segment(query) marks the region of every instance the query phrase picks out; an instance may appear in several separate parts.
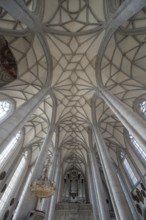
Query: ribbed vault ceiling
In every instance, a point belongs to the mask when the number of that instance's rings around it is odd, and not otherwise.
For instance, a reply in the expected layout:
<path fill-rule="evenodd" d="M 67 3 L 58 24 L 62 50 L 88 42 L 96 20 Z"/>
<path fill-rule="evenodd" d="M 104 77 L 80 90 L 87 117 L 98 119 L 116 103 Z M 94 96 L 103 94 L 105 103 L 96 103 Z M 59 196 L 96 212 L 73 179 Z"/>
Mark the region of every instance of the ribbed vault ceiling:
<path fill-rule="evenodd" d="M 99 50 L 104 43 L 104 39 L 109 20 L 108 17 L 118 8 L 122 1 L 111 1 L 111 3 L 100 0 L 73 0 L 49 0 L 47 1 L 42 1 L 37 9 L 41 14 L 42 21 L 38 21 L 38 28 L 41 22 L 41 35 L 36 35 L 29 30 L 26 25 L 16 20 L 8 13 L 2 9 L 1 12 L 1 32 L 7 33 L 5 38 L 8 42 L 11 50 L 17 62 L 18 75 L 18 79 L 4 87 L 3 93 L 13 98 L 16 102 L 16 107 L 20 106 L 40 91 L 43 86 L 49 84 L 51 91 L 54 95 L 56 100 L 56 116 L 55 123 L 58 130 L 59 138 L 59 146 L 62 150 L 62 161 L 64 161 L 64 170 L 68 166 L 74 165 L 83 171 L 86 160 L 86 152 L 89 147 L 88 128 L 92 123 L 91 100 L 96 90 L 98 84 L 102 84 L 106 87 L 123 102 L 132 108 L 136 99 L 145 97 L 146 82 L 145 71 L 145 53 L 146 49 L 145 28 L 145 9 L 139 12 L 128 21 L 122 25 L 119 30 L 114 33 L 100 58 L 101 62 L 98 63 Z M 127 144 L 123 135 L 124 131 L 124 127 L 104 102 L 98 97 L 95 103 L 96 118 L 114 161 L 117 162 L 117 156 L 118 148 L 126 148 Z M 42 143 L 47 129 L 51 122 L 52 110 L 53 103 L 52 98 L 48 96 L 30 118 L 25 127 L 26 136 L 24 143 L 28 146 L 33 143 L 33 151 L 37 152 L 34 156 L 33 161 L 38 152 L 39 147 Z M 24 1 L 25 4 L 31 12 L 34 7 L 33 1 Z M 52 152 L 55 145 L 55 133 L 54 135 L 50 152 Z M 44 15 L 42 12 L 44 6 Z"/>
<path fill-rule="evenodd" d="M 92 125 L 91 106 L 91 99 L 95 91 L 96 87 L 95 65 L 99 47 L 104 34 L 103 27 L 104 27 L 103 16 L 103 6 L 100 8 L 101 12 L 93 10 L 97 3 L 96 1 L 89 1 L 79 0 L 73 1 L 67 0 L 69 1 L 59 1 L 54 10 L 55 12 L 46 24 L 46 30 L 53 32 L 46 35 L 48 44 L 53 62 L 53 71 L 52 84 L 53 90 L 57 99 L 57 113 L 56 122 L 59 127 L 59 146 L 63 149 L 62 154 L 65 162 L 70 166 L 75 166 L 83 171 L 84 171 L 82 163 L 85 163 L 86 159 L 86 150 L 89 146 L 88 133 L 88 126 Z"/>

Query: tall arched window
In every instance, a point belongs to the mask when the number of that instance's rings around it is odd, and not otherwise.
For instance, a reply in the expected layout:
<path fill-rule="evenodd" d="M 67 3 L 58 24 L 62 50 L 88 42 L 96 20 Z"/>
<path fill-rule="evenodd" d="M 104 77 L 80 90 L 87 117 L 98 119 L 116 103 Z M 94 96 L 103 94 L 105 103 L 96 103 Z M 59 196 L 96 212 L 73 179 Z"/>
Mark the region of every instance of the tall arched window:
<path fill-rule="evenodd" d="M 140 110 L 144 116 L 145 118 L 146 116 L 146 101 L 142 101 L 139 105 L 140 105 Z"/>
<path fill-rule="evenodd" d="M 16 135 L 10 142 L 0 155 L 0 167 L 2 167 L 2 166 L 7 159 L 8 159 L 11 154 L 12 152 L 13 154 L 13 150 L 14 152 L 17 146 L 18 141 L 20 140 L 21 132 L 19 131 Z"/>
<path fill-rule="evenodd" d="M 120 152 L 120 156 L 122 163 L 124 169 L 129 179 L 132 184 L 132 185 L 136 185 L 138 181 L 138 179 L 133 170 L 130 163 L 129 164 L 128 158 L 126 154 L 122 152 Z"/>
<path fill-rule="evenodd" d="M 135 152 L 144 165 L 146 165 L 146 151 L 143 150 L 139 144 L 132 135 L 127 132 L 128 134 L 128 138 L 130 142 L 131 147 L 132 147 Z M 136 99 L 134 103 L 134 107 L 138 114 L 144 119 L 146 119 L 146 99 L 144 98 L 139 98 L 137 99 Z"/>
<path fill-rule="evenodd" d="M 13 100 L 10 98 L 2 94 L 0 94 L 0 123 L 1 123 L 13 113 L 15 107 L 15 103 L 14 100 Z"/>
<path fill-rule="evenodd" d="M 3 209 L 7 203 L 8 199 L 12 196 L 11 195 L 15 189 L 15 188 L 17 184 L 21 178 L 22 174 L 23 176 L 23 171 L 24 171 L 27 165 L 27 159 L 28 153 L 27 151 L 20 161 L 17 168 L 14 173 L 7 187 L 2 196 L 0 200 L 0 207 L 1 213 Z"/>
<path fill-rule="evenodd" d="M 139 98 L 135 100 L 134 104 L 134 108 L 139 115 L 144 119 L 146 119 L 146 99 L 142 98 Z"/>
<path fill-rule="evenodd" d="M 129 136 L 130 142 L 132 146 L 135 151 L 140 157 L 141 160 L 142 158 L 142 161 L 146 163 L 146 153 L 140 146 L 131 134 L 129 134 Z"/>
<path fill-rule="evenodd" d="M 8 112 L 10 108 L 10 103 L 7 101 L 0 101 L 0 119 L 4 118 L 5 116 Z"/>

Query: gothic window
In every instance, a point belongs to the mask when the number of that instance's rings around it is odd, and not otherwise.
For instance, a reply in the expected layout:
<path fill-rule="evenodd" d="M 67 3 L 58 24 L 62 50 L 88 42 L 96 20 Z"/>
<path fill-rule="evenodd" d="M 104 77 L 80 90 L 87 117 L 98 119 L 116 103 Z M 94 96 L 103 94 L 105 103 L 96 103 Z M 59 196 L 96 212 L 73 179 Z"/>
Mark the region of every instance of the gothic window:
<path fill-rule="evenodd" d="M 137 112 L 142 118 L 146 119 L 146 99 L 142 98 L 144 99 L 138 99 L 140 98 L 136 99 L 134 103 L 134 107 Z"/>
<path fill-rule="evenodd" d="M 1 212 L 13 192 L 13 190 L 15 190 L 16 185 L 19 181 L 20 180 L 22 175 L 23 175 L 23 171 L 25 170 L 27 163 L 27 153 L 28 155 L 27 151 L 26 153 L 22 158 L 20 161 L 18 166 L 14 173 L 14 174 L 11 179 L 2 196 L 0 200 L 0 208 Z"/>
<path fill-rule="evenodd" d="M 140 157 L 142 160 L 142 161 L 146 162 L 146 153 L 140 146 L 131 134 L 129 134 L 129 136 L 130 142 L 133 148 Z"/>
<path fill-rule="evenodd" d="M 21 136 L 21 132 L 19 131 L 16 135 L 9 143 L 0 155 L 0 165 L 1 167 L 8 158 L 15 150 L 17 146 L 18 141 L 19 141 Z"/>
<path fill-rule="evenodd" d="M 7 101 L 0 101 L 0 121 L 5 118 L 9 111 L 10 107 L 10 103 Z"/>
<path fill-rule="evenodd" d="M 139 144 L 132 135 L 128 133 L 128 137 L 129 137 L 130 144 L 134 150 L 135 152 L 139 157 L 141 161 L 145 164 L 146 164 L 146 151 L 143 150 Z M 146 101 L 143 97 L 143 99 L 138 99 L 140 98 L 136 99 L 135 104 L 134 102 L 134 107 L 137 112 L 142 118 L 146 119 Z"/>
<path fill-rule="evenodd" d="M 120 155 L 122 162 L 123 167 L 125 171 L 128 176 L 129 179 L 132 184 L 132 185 L 136 185 L 138 181 L 138 180 L 131 166 L 131 165 L 128 160 L 127 155 L 122 152 L 121 151 Z"/>
<path fill-rule="evenodd" d="M 1 123 L 7 118 L 11 115 L 14 110 L 15 106 L 15 102 L 10 98 L 2 94 L 0 94 L 0 123 Z"/>
<path fill-rule="evenodd" d="M 140 110 L 144 117 L 146 117 L 146 101 L 142 101 L 139 105 L 140 106 Z"/>

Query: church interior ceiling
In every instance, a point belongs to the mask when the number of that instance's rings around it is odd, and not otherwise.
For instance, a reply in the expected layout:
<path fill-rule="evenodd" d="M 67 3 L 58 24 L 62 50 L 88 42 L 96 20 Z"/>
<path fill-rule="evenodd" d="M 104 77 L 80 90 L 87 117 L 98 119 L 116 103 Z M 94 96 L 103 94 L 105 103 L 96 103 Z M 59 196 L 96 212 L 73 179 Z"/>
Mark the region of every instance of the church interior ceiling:
<path fill-rule="evenodd" d="M 74 166 L 84 173 L 87 160 L 87 152 L 90 147 L 88 132 L 89 127 L 92 128 L 93 120 L 97 120 L 106 143 L 113 160 L 118 166 L 118 151 L 129 147 L 126 139 L 124 135 L 125 128 L 103 100 L 97 96 L 95 100 L 95 105 L 96 119 L 92 117 L 92 98 L 96 94 L 98 86 L 103 86 L 130 108 L 134 109 L 134 103 L 137 98 L 146 98 L 146 80 L 145 73 L 146 69 L 145 65 L 146 59 L 145 53 L 146 49 L 145 24 L 146 11 L 145 7 L 119 26 L 111 36 L 106 44 L 107 28 L 110 22 L 109 17 L 119 8 L 123 1 L 115 1 L 89 0 L 53 0 L 40 1 L 26 0 L 22 3 L 26 8 L 26 14 L 30 15 L 29 12 L 33 12 L 36 17 L 36 21 L 34 21 L 34 30 L 25 18 L 20 21 L 13 15 L 1 8 L 0 13 L 1 20 L 0 25 L 0 34 L 5 37 L 5 41 L 9 44 L 9 49 L 13 55 L 17 64 L 17 79 L 6 85 L 1 88 L 1 92 L 13 99 L 16 103 L 16 110 L 45 87 L 49 88 L 48 95 L 33 113 L 26 124 L 24 130 L 25 134 L 24 145 L 32 150 L 32 165 L 35 160 L 42 144 L 48 128 L 51 124 L 53 111 L 55 110 L 54 128 L 55 130 L 52 142 L 49 147 L 49 154 L 52 155 L 56 140 L 58 137 L 58 147 L 61 148 L 64 173 L 68 167 Z M 105 48 L 102 52 L 102 47 Z"/>

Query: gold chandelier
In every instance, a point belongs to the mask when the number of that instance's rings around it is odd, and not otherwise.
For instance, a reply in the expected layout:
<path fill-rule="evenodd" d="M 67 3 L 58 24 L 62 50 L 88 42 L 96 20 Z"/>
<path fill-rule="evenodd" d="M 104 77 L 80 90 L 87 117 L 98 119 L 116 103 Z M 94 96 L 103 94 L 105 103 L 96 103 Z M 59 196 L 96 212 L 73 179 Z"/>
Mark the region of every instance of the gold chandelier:
<path fill-rule="evenodd" d="M 47 176 L 48 176 L 48 172 L 50 160 L 49 157 L 47 163 L 44 167 L 43 174 L 42 173 L 42 178 L 40 180 L 36 180 L 32 183 L 31 187 L 31 191 L 35 193 L 36 197 L 41 198 L 46 198 L 52 196 L 56 189 L 55 183 L 53 181 L 49 180 Z"/>
<path fill-rule="evenodd" d="M 35 181 L 34 181 L 31 187 L 31 191 L 34 192 L 37 197 L 42 198 L 46 198 L 51 196 L 55 192 L 56 188 L 55 184 L 49 180 L 37 180 Z"/>

